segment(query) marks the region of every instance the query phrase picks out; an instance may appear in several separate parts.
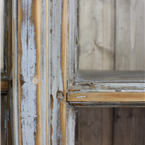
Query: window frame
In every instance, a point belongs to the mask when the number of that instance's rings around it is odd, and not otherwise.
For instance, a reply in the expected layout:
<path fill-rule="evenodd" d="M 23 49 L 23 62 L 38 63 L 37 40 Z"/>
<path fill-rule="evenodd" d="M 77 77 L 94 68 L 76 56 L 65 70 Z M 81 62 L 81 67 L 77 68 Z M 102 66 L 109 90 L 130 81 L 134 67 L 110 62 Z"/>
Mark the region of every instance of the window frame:
<path fill-rule="evenodd" d="M 134 106 L 132 107 L 144 106 L 145 101 L 144 84 L 136 83 L 135 90 L 132 82 L 129 87 L 127 82 L 124 87 L 121 82 L 115 87 L 117 83 L 111 83 L 112 89 L 108 83 L 96 83 L 79 81 L 77 78 L 77 49 L 78 42 L 77 31 L 77 23 L 76 19 L 77 11 L 76 12 L 77 4 L 77 0 L 45 0 L 41 1 L 37 0 L 28 0 L 30 1 L 22 0 L 13 0 L 13 21 L 12 25 L 13 59 L 13 112 L 14 120 L 13 118 L 14 132 L 14 145 L 25 144 L 50 144 L 75 145 L 75 119 L 76 107 L 89 106 L 100 106 L 105 107 L 118 106 Z M 88 96 L 90 99 L 92 92 L 96 98 L 100 96 L 103 93 L 105 97 L 109 98 L 106 104 L 106 99 L 100 101 L 94 100 L 88 101 L 87 98 Z M 74 95 L 75 97 L 75 101 L 68 100 Z M 33 72 L 31 76 L 27 76 L 30 72 L 31 69 Z M 124 93 L 128 99 L 124 100 Z M 129 101 L 129 97 L 135 100 Z M 114 100 L 117 95 L 118 100 Z M 137 94 L 137 98 L 135 99 L 135 94 Z M 27 108 L 30 108 L 27 114 Z M 34 103 L 35 107 L 31 107 Z M 31 130 L 28 126 L 32 126 Z M 29 51 L 31 49 L 34 51 Z M 33 42 L 33 45 L 30 43 Z M 127 87 L 127 89 L 123 88 Z"/>
<path fill-rule="evenodd" d="M 80 106 L 84 105 L 85 103 L 92 102 L 92 104 L 97 104 L 95 105 L 102 103 L 102 104 L 111 103 L 120 103 L 122 106 L 125 102 L 126 105 L 131 103 L 136 104 L 140 104 L 140 106 L 144 106 L 145 98 L 145 80 L 128 80 L 130 81 L 123 80 L 119 81 L 113 80 L 106 80 L 100 81 L 102 80 L 95 80 L 94 82 L 93 78 L 89 78 L 86 74 L 82 75 L 83 74 L 78 71 L 78 64 L 77 66 L 78 60 L 78 51 L 79 53 L 78 46 L 78 24 L 77 20 L 78 4 L 78 0 L 72 1 L 74 0 L 68 0 L 68 10 L 67 15 L 68 13 L 67 20 L 68 18 L 67 45 L 67 57 L 68 79 L 70 83 L 69 84 L 67 96 L 67 101 L 72 103 L 73 104 L 80 104 Z M 106 97 L 103 98 L 105 99 L 96 99 L 99 98 L 102 94 L 102 92 Z M 94 97 L 96 94 L 96 98 L 91 96 L 92 92 Z M 135 94 L 137 94 L 137 97 L 134 97 Z M 72 99 L 72 95 L 73 97 L 73 102 Z M 84 78 L 87 77 L 87 79 Z M 125 98 L 123 97 L 126 96 Z"/>

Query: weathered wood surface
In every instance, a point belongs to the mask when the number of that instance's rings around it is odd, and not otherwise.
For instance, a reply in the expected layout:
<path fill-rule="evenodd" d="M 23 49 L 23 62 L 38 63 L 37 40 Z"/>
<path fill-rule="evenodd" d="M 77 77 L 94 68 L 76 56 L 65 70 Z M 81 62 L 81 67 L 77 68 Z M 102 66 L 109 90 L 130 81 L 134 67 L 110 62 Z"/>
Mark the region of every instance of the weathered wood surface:
<path fill-rule="evenodd" d="M 47 144 L 56 145 L 54 144 L 69 145 L 74 145 L 74 131 L 74 127 L 75 114 L 73 106 L 66 105 L 66 89 L 68 88 L 67 81 L 68 83 L 67 72 L 67 49 L 68 23 L 71 23 L 67 19 L 67 0 L 63 0 L 59 1 L 57 0 L 51 1 L 43 0 L 45 1 L 33 0 L 22 0 L 18 1 L 13 0 L 13 5 L 14 9 L 13 14 L 13 54 L 13 98 L 14 120 L 14 139 L 15 145 L 29 144 L 34 145 Z M 18 3 L 18 13 L 16 8 Z M 18 14 L 18 20 L 16 15 Z M 18 22 L 18 28 L 16 27 Z"/>
<path fill-rule="evenodd" d="M 97 0 L 89 0 L 91 1 L 84 0 L 80 0 L 79 3 L 79 12 L 78 14 L 79 32 L 79 69 L 83 69 L 104 70 L 112 70 L 114 67 L 114 0 L 107 0 L 103 1 Z"/>
<path fill-rule="evenodd" d="M 4 1 L 0 1 L 0 72 L 2 72 L 4 68 L 4 49 L 3 44 L 4 44 L 3 42 L 4 38 L 3 40 L 4 34 L 4 30 L 3 32 L 4 26 Z"/>
<path fill-rule="evenodd" d="M 144 37 L 145 37 L 144 13 L 145 1 L 143 0 L 107 0 L 103 1 L 97 0 L 89 0 L 91 1 L 84 0 L 80 0 L 79 3 L 78 19 L 79 41 L 79 69 L 98 70 L 145 70 L 145 41 Z"/>
<path fill-rule="evenodd" d="M 15 117 L 15 123 L 17 122 L 17 117 L 18 117 L 18 127 L 19 129 L 15 137 L 16 144 L 32 144 L 30 145 L 48 144 L 48 112 L 45 110 L 48 110 L 48 100 L 45 98 L 48 98 L 48 93 L 46 88 L 48 88 L 48 79 L 46 79 L 48 74 L 47 68 L 48 66 L 46 57 L 47 57 L 48 48 L 46 43 L 48 42 L 46 33 L 48 21 L 48 17 L 46 13 L 46 9 L 48 9 L 48 3 L 46 6 L 46 1 L 42 2 L 38 0 L 21 0 L 15 3 L 15 7 L 18 4 L 18 41 L 14 41 L 13 47 L 14 51 L 14 69 L 14 81 L 18 81 L 18 89 L 16 85 L 17 82 L 14 83 L 14 92 L 16 88 L 19 92 L 13 95 L 18 95 L 18 99 L 15 98 L 14 104 L 15 108 L 18 101 L 18 113 Z M 14 16 L 15 23 L 17 23 L 16 17 Z M 16 74 L 17 66 L 18 68 L 18 74 Z M 14 30 L 13 35 L 15 36 L 16 32 Z M 18 42 L 18 49 L 15 48 Z M 14 23 L 13 27 L 17 26 Z M 19 76 L 16 80 L 15 78 L 15 77 Z M 17 125 L 16 124 L 15 128 L 17 128 Z"/>
<path fill-rule="evenodd" d="M 144 145 L 145 141 L 144 135 L 145 125 L 145 108 L 124 108 L 120 107 L 122 108 L 78 108 L 78 130 L 76 139 L 76 145 L 89 145 L 87 144 L 96 145 L 123 145 L 135 145 L 137 144 Z"/>
<path fill-rule="evenodd" d="M 104 102 L 124 102 L 128 103 L 133 102 L 145 102 L 145 92 L 131 92 L 133 93 L 129 92 L 130 93 L 124 92 L 126 93 L 122 92 L 112 92 L 114 93 L 106 92 L 107 93 L 101 92 L 94 92 L 96 93 L 91 92 L 89 93 L 79 93 L 69 94 L 67 98 L 67 101 L 72 102 L 101 102 L 99 103 Z"/>
<path fill-rule="evenodd" d="M 94 145 L 112 145 L 112 118 L 113 120 L 112 108 L 78 108 L 78 136 L 76 141 L 76 145 L 87 145 L 89 144 Z"/>
<path fill-rule="evenodd" d="M 145 7 L 145 1 L 143 0 L 116 0 L 116 43 L 115 47 L 116 51 L 115 57 L 116 55 L 115 61 L 116 59 L 115 65 L 115 69 L 118 70 L 145 70 L 145 41 L 144 36 L 145 38 L 145 25 L 144 23 L 145 19 L 145 15 L 144 11 Z"/>
<path fill-rule="evenodd" d="M 113 145 L 137 145 L 135 144 L 144 145 L 145 143 L 145 112 L 145 108 L 115 108 L 113 117 L 114 116 L 113 120 L 114 124 L 113 129 L 114 134 L 113 135 Z"/>
<path fill-rule="evenodd" d="M 7 80 L 8 81 L 4 80 L 1 80 L 0 85 L 1 83 L 1 93 L 6 92 L 8 92 L 9 88 L 9 81 Z"/>

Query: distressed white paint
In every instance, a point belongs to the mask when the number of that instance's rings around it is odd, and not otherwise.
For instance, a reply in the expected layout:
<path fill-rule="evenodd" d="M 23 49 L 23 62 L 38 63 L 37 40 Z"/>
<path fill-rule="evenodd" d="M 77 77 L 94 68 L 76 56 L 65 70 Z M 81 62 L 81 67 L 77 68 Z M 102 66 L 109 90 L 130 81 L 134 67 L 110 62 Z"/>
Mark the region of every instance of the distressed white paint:
<path fill-rule="evenodd" d="M 75 73 L 75 72 L 77 69 L 77 65 L 78 64 L 74 63 L 76 58 L 77 61 L 77 55 L 74 54 L 76 54 L 75 51 L 77 51 L 77 40 L 78 42 L 77 35 L 77 15 L 76 11 L 77 5 L 77 0 L 68 0 L 68 5 L 67 10 L 68 8 L 67 23 L 68 30 L 67 35 L 67 74 L 68 80 L 70 80 L 69 84 L 67 85 L 72 85 L 74 81 Z"/>
<path fill-rule="evenodd" d="M 66 129 L 66 137 L 67 135 L 66 140 L 66 145 L 74 145 L 75 143 L 75 108 L 72 106 L 71 106 L 67 103 L 66 107 L 67 111 L 67 115 L 66 118 L 67 116 Z"/>
<path fill-rule="evenodd" d="M 3 61 L 4 63 L 3 59 L 3 57 L 4 51 L 3 53 L 4 47 L 3 48 L 4 34 L 4 0 L 1 0 L 0 3 L 0 72 L 4 71 L 3 70 L 4 65 Z"/>
<path fill-rule="evenodd" d="M 81 91 L 82 92 L 115 92 L 119 90 L 119 91 L 124 92 L 145 92 L 145 83 L 94 83 L 86 82 L 88 83 L 82 82 L 77 82 L 79 83 L 75 83 L 75 85 L 70 87 L 69 89 L 72 90 L 78 90 L 80 91 L 70 92 L 73 93 L 77 93 Z"/>
<path fill-rule="evenodd" d="M 46 143 L 48 136 L 46 136 L 46 132 L 47 128 L 46 124 L 47 118 L 46 109 L 49 109 L 47 108 L 46 107 L 48 102 L 45 100 L 47 100 L 46 96 L 47 97 L 48 92 L 46 92 L 47 88 L 46 89 L 47 85 L 47 83 L 46 76 L 49 75 L 45 73 L 47 73 L 46 70 L 48 66 L 46 66 L 47 61 L 46 58 L 46 48 L 47 50 L 46 45 L 46 8 L 48 8 L 48 6 L 46 6 L 46 0 L 42 0 L 41 7 L 41 143 L 42 145 L 46 145 Z"/>
<path fill-rule="evenodd" d="M 22 91 L 21 98 L 21 105 L 18 109 L 18 88 L 17 84 L 18 80 L 17 68 L 18 62 L 17 63 L 18 55 L 17 48 L 18 47 L 14 47 L 15 59 L 14 61 L 16 66 L 14 69 L 14 76 L 13 74 L 14 82 L 14 98 L 13 102 L 14 106 L 14 136 L 15 142 L 14 144 L 18 145 L 20 137 L 18 127 L 19 124 L 18 119 L 19 115 L 21 116 L 22 141 L 23 145 L 29 144 L 34 145 L 35 143 L 35 136 L 37 121 L 41 121 L 41 144 L 46 144 L 46 140 L 48 139 L 50 144 L 51 139 L 53 145 L 58 144 L 62 144 L 62 137 L 60 125 L 60 102 L 64 96 L 61 92 L 63 92 L 63 86 L 61 66 L 61 37 L 62 15 L 62 0 L 57 0 L 49 1 L 49 30 L 48 28 L 49 36 L 49 43 L 48 41 L 49 49 L 49 66 L 47 66 L 46 57 L 46 6 L 46 1 L 44 0 L 41 1 L 41 40 L 40 38 L 41 44 L 41 51 L 39 55 L 41 58 L 41 78 L 38 79 L 35 75 L 36 71 L 36 57 L 35 26 L 30 20 L 32 4 L 32 0 L 22 0 L 21 2 L 22 12 L 23 14 L 21 28 L 21 43 L 22 47 L 21 68 Z M 36 104 L 37 100 L 37 83 L 41 84 L 41 109 L 39 110 L 41 113 L 41 119 L 37 120 L 37 108 Z M 15 23 L 16 35 L 13 30 L 13 34 L 15 34 L 15 39 L 13 39 L 13 45 L 15 44 L 17 46 L 17 24 L 16 11 L 17 11 L 16 7 L 18 3 L 14 0 L 14 4 L 13 4 L 15 12 L 13 15 Z M 53 96 L 53 108 L 51 111 L 51 100 L 49 96 L 48 100 L 48 107 L 47 106 L 46 98 L 48 94 Z M 46 134 L 46 124 L 47 118 L 46 114 L 47 110 L 48 109 L 48 124 L 49 132 L 48 137 Z M 48 80 L 46 80 L 46 75 L 49 75 L 49 88 L 47 92 L 46 84 Z M 46 68 L 49 67 L 49 73 L 50 74 L 46 74 Z M 52 137 L 50 130 L 51 126 L 52 124 Z M 68 132 L 72 132 L 71 128 L 70 126 Z M 20 109 L 22 114 L 18 114 L 19 109 Z"/>
<path fill-rule="evenodd" d="M 35 145 L 35 135 L 37 123 L 37 108 L 36 103 L 37 87 L 34 83 L 33 85 L 32 79 L 34 78 L 36 71 L 36 54 L 35 29 L 34 25 L 31 21 L 30 18 L 31 16 L 32 0 L 23 0 L 21 1 L 21 5 L 23 12 L 23 19 L 21 25 L 21 40 L 22 48 L 21 67 L 21 74 L 22 78 L 21 78 L 24 82 L 23 86 L 22 84 L 21 104 L 21 117 L 22 135 L 22 139 L 23 145 L 32 144 L 30 145 Z"/>
<path fill-rule="evenodd" d="M 60 127 L 60 105 L 57 99 L 58 94 L 57 91 L 63 91 L 63 86 L 62 77 L 60 59 L 61 61 L 61 32 L 62 14 L 62 0 L 52 0 L 54 1 L 50 2 L 50 14 L 48 15 L 52 15 L 50 17 L 49 31 L 50 33 L 50 29 L 52 33 L 53 34 L 49 33 L 50 37 L 49 42 L 49 65 L 49 77 L 50 75 L 49 84 L 49 88 L 50 86 L 49 92 L 49 96 L 52 95 L 53 99 L 53 108 L 51 112 L 51 118 L 52 116 L 51 123 L 53 132 L 51 137 L 50 140 L 52 140 L 52 144 L 54 145 L 59 143 L 62 144 L 61 139 L 62 139 Z"/>

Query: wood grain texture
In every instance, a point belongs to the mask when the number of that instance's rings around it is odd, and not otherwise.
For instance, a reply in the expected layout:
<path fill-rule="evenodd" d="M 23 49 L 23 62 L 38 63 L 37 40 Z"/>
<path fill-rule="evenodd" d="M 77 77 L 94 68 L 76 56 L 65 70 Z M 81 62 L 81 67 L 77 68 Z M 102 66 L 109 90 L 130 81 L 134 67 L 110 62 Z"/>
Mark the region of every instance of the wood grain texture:
<path fill-rule="evenodd" d="M 62 73 L 63 89 L 63 99 L 64 100 L 60 101 L 60 124 L 62 136 L 62 145 L 66 145 L 66 94 L 67 84 L 66 80 L 67 76 L 67 0 L 63 0 L 62 3 L 63 1 L 62 10 L 62 25 L 61 29 L 62 27 L 61 43 L 61 69 Z"/>
<path fill-rule="evenodd" d="M 132 92 L 124 92 L 126 93 L 120 92 L 122 93 L 117 92 L 113 93 L 109 92 L 103 93 L 105 92 L 100 93 L 102 92 L 97 93 L 97 92 L 94 93 L 90 92 L 92 93 L 78 93 L 78 94 L 76 93 L 68 94 L 67 101 L 74 102 L 145 102 L 145 92 L 140 93 Z"/>
<path fill-rule="evenodd" d="M 76 142 L 76 145 L 89 145 L 87 144 L 96 145 L 104 144 L 109 145 L 107 144 L 116 145 L 135 145 L 137 144 L 144 145 L 145 141 L 144 137 L 145 131 L 145 108 L 126 108 L 121 107 L 119 108 L 78 108 L 78 130 L 77 134 L 78 134 Z"/>
<path fill-rule="evenodd" d="M 144 31 L 145 27 L 144 20 L 145 16 L 144 12 L 145 6 L 144 8 L 145 2 L 144 0 L 116 0 L 116 43 L 115 47 L 116 51 L 115 57 L 116 55 L 115 61 L 116 59 L 115 65 L 115 69 L 118 70 L 144 70 L 145 68 L 145 43 L 144 44 L 145 38 L 144 40 L 145 35 Z"/>
<path fill-rule="evenodd" d="M 79 69 L 106 70 L 112 70 L 114 67 L 114 0 L 104 0 L 106 1 L 92 0 L 89 1 L 85 0 L 80 0 L 79 3 L 79 14 L 78 12 L 79 18 L 79 46 Z"/>
<path fill-rule="evenodd" d="M 79 0 L 78 16 L 79 46 L 79 69 L 96 70 L 145 70 L 145 41 L 144 37 L 145 37 L 144 13 L 145 1 L 143 0 L 103 0 L 105 1 L 93 0 L 88 1 L 86 0 Z"/>
<path fill-rule="evenodd" d="M 2 79 L 0 85 L 1 83 L 1 93 L 4 92 L 8 92 L 9 88 L 9 81 L 3 80 Z"/>
<path fill-rule="evenodd" d="M 77 145 L 89 145 L 87 144 L 96 145 L 112 145 L 112 118 L 113 114 L 112 113 L 112 108 L 78 108 L 78 140 L 76 144 Z"/>
<path fill-rule="evenodd" d="M 114 128 L 113 145 L 134 145 L 138 144 L 139 145 L 144 145 L 145 143 L 145 137 L 144 139 L 145 131 L 145 108 L 115 108 L 114 111 L 114 119 L 113 117 L 114 123 Z"/>
<path fill-rule="evenodd" d="M 15 64 L 13 65 L 15 69 L 14 72 L 14 78 L 16 77 L 19 80 L 14 79 L 14 90 L 18 89 L 18 93 L 14 93 L 15 97 L 18 96 L 17 100 L 19 105 L 18 109 L 19 113 L 17 114 L 19 119 L 19 136 L 18 133 L 16 137 L 20 143 L 17 144 L 30 144 L 34 145 L 43 144 L 48 144 L 49 139 L 47 135 L 48 135 L 48 43 L 48 33 L 46 35 L 46 29 L 48 31 L 48 17 L 47 19 L 48 14 L 46 14 L 46 9 L 48 9 L 48 2 L 44 1 L 42 2 L 38 0 L 19 0 L 18 3 L 18 40 L 16 43 L 14 39 L 14 44 L 18 45 L 18 50 L 16 50 L 16 46 L 13 47 Z M 18 73 L 16 76 L 16 67 L 14 66 L 18 66 Z M 15 85 L 18 81 L 18 87 Z M 15 115 L 15 124 L 17 119 Z M 16 32 L 13 32 L 14 37 Z"/>

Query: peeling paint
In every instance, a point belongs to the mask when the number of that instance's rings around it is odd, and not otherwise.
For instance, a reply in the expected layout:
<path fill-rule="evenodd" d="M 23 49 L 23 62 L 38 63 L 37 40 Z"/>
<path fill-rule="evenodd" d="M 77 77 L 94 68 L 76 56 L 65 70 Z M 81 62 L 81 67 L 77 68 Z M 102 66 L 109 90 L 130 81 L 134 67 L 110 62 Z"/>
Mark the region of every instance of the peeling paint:
<path fill-rule="evenodd" d="M 66 105 L 67 111 L 67 117 L 66 115 L 67 119 L 67 124 L 66 122 L 67 130 L 66 128 L 67 132 L 66 145 L 74 145 L 75 143 L 75 112 L 74 107 L 69 104 Z"/>
<path fill-rule="evenodd" d="M 50 34 L 49 45 L 49 62 L 51 62 L 49 68 L 50 73 L 50 77 L 51 79 L 49 81 L 50 88 L 51 88 L 49 93 L 51 94 L 51 102 L 53 102 L 53 108 L 51 111 L 51 133 L 52 133 L 51 137 L 51 141 L 53 145 L 58 144 L 62 144 L 61 140 L 62 140 L 61 132 L 60 127 L 60 103 L 58 102 L 57 95 L 57 91 L 63 91 L 63 87 L 62 74 L 60 61 L 61 57 L 61 35 L 62 11 L 62 0 L 54 0 L 50 3 L 49 8 L 50 6 L 50 22 L 51 20 L 50 28 L 48 29 L 52 30 Z"/>
<path fill-rule="evenodd" d="M 21 117 L 22 135 L 22 139 L 23 145 L 32 144 L 30 145 L 35 145 L 35 135 L 37 123 L 37 109 L 36 100 L 37 88 L 36 84 L 37 80 L 35 79 L 34 78 L 36 71 L 36 55 L 35 28 L 34 24 L 31 21 L 31 16 L 32 8 L 31 10 L 32 4 L 32 0 L 23 0 L 21 1 L 21 5 L 23 16 L 21 26 L 21 42 L 22 48 L 21 67 L 21 76 L 23 77 L 22 90 L 22 94 L 21 98 L 23 96 L 26 98 L 21 99 Z"/>

